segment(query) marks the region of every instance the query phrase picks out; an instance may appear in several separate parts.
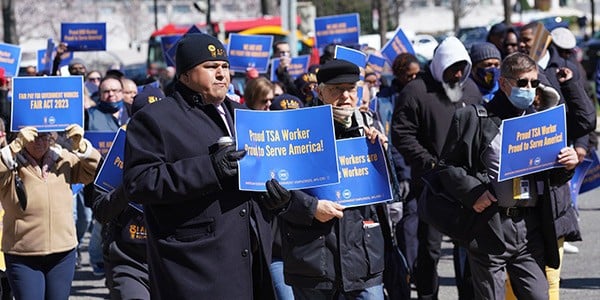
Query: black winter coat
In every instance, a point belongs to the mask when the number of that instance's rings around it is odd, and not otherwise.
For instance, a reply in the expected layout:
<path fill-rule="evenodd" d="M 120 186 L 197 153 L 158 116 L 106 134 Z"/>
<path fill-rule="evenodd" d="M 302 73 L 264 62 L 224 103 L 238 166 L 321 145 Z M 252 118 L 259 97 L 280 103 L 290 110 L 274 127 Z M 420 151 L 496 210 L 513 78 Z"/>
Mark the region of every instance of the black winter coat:
<path fill-rule="evenodd" d="M 208 148 L 222 136 L 228 135 L 225 125 L 213 104 L 204 104 L 200 96 L 179 83 L 173 96 L 146 106 L 135 114 L 128 126 L 125 154 L 124 184 L 130 200 L 143 204 L 148 228 L 148 260 L 150 268 L 151 294 L 153 299 L 253 299 L 253 291 L 260 291 L 259 299 L 275 299 L 268 268 L 271 257 L 271 215 L 258 205 L 256 193 L 239 191 L 236 179 L 220 182 L 213 168 Z M 262 263 L 258 268 L 263 270 L 261 279 L 257 278 L 253 290 L 252 249 L 253 245 L 251 237 L 253 226 L 257 229 L 259 240 L 257 253 Z M 229 114 L 233 118 L 235 110 L 245 107 L 226 98 L 224 103 Z"/>
<path fill-rule="evenodd" d="M 368 220 L 379 221 L 374 206 L 364 206 L 345 209 L 341 219 L 335 218 L 323 224 L 314 218 L 318 200 L 314 197 L 302 191 L 292 191 L 293 196 L 287 209 L 280 215 L 283 244 L 282 252 L 283 256 L 285 280 L 287 284 L 298 287 L 322 289 L 339 289 L 346 291 L 360 290 L 377 285 L 382 284 L 382 274 L 384 267 L 384 244 L 381 226 L 370 228 L 364 228 L 363 221 Z M 361 136 L 359 130 L 346 131 L 336 123 L 336 139 Z M 357 125 L 355 117 L 352 125 Z"/>
<path fill-rule="evenodd" d="M 520 115 L 512 105 L 503 93 L 498 93 L 493 100 L 486 104 L 489 117 L 480 119 L 472 106 L 457 111 L 452 122 L 442 156 L 441 166 L 446 169 L 442 183 L 446 192 L 456 199 L 460 199 L 469 209 L 488 187 L 487 177 L 482 159 L 482 155 L 493 139 L 498 133 L 501 120 Z M 558 255 L 557 238 L 557 232 L 555 227 L 556 207 L 563 201 L 571 201 L 562 194 L 562 187 L 566 185 L 574 173 L 563 168 L 557 168 L 540 172 L 533 175 L 536 181 L 543 182 L 544 189 L 543 193 L 538 200 L 537 207 L 542 218 L 542 234 L 544 238 L 544 246 L 546 265 L 557 269 L 560 261 Z M 471 245 L 489 253 L 500 253 L 504 252 L 503 234 L 501 230 L 499 214 L 495 214 L 488 223 L 488 227 L 473 240 Z M 486 209 L 498 209 L 495 205 Z"/>
<path fill-rule="evenodd" d="M 411 169 L 412 184 L 417 186 L 411 186 L 411 192 L 421 193 L 421 175 L 429 170 L 437 163 L 443 147 L 454 112 L 459 108 L 480 102 L 482 97 L 475 83 L 469 78 L 464 84 L 463 101 L 452 103 L 445 94 L 441 83 L 435 80 L 427 67 L 427 71 L 422 78 L 418 78 L 408 83 L 401 92 L 396 101 L 392 121 L 392 142 L 409 165 Z"/>

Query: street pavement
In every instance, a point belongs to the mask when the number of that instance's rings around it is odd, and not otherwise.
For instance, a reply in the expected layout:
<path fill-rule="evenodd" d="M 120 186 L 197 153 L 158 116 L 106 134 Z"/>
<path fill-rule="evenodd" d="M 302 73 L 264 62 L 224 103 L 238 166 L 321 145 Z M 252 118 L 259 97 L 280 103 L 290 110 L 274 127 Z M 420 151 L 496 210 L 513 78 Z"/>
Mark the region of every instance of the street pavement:
<path fill-rule="evenodd" d="M 600 203 L 600 189 L 583 194 L 579 196 L 580 216 L 580 224 L 584 241 L 575 243 L 580 252 L 576 254 L 565 254 L 561 276 L 561 285 L 560 294 L 561 300 L 577 300 L 600 299 L 600 250 Z M 71 299 L 108 299 L 108 291 L 104 286 L 104 280 L 93 276 L 86 249 L 88 240 L 86 236 L 84 240 L 83 250 L 84 267 L 76 272 L 74 281 L 71 290 Z M 440 285 L 440 291 L 439 298 L 451 300 L 458 298 L 456 289 L 454 285 L 454 273 L 452 263 L 452 244 L 446 241 L 443 245 L 442 251 L 443 255 L 439 263 Z M 416 291 L 412 291 L 412 298 L 416 300 Z"/>

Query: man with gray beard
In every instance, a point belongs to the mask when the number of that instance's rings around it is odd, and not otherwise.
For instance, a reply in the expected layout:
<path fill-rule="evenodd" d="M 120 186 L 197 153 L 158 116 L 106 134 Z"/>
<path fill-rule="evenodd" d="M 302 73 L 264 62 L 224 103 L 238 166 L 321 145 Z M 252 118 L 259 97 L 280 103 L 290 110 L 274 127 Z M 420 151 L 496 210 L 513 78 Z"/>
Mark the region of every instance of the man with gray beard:
<path fill-rule="evenodd" d="M 429 66 L 425 68 L 425 74 L 408 83 L 399 96 L 395 105 L 392 121 L 392 143 L 402 155 L 411 168 L 411 195 L 407 199 L 418 199 L 423 187 L 421 180 L 422 174 L 435 166 L 441 153 L 453 115 L 456 109 L 472 104 L 478 103 L 482 97 L 476 85 L 469 77 L 472 65 L 467 51 L 462 43 L 456 37 L 449 37 L 440 44 L 436 50 Z M 419 221 L 417 234 L 419 242 L 415 275 L 419 299 L 437 299 L 439 283 L 438 284 L 437 266 L 441 253 L 441 246 L 442 234 L 426 223 Z"/>

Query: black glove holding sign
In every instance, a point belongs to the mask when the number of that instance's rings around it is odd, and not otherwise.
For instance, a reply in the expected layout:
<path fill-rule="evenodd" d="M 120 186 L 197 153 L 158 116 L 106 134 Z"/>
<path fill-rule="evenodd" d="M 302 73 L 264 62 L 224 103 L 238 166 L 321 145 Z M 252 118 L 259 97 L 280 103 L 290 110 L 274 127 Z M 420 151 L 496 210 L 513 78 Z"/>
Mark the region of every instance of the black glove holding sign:
<path fill-rule="evenodd" d="M 237 176 L 238 172 L 238 166 L 237 162 L 241 159 L 246 155 L 246 150 L 236 150 L 235 145 L 228 145 L 219 147 L 219 144 L 215 144 L 210 147 L 210 155 L 213 167 L 220 181 L 221 180 L 226 180 L 233 177 Z"/>
<path fill-rule="evenodd" d="M 286 206 L 289 202 L 292 196 L 291 192 L 286 189 L 282 186 L 279 183 L 276 179 L 272 179 L 266 182 L 267 195 L 262 202 L 265 207 L 270 210 L 275 210 Z"/>

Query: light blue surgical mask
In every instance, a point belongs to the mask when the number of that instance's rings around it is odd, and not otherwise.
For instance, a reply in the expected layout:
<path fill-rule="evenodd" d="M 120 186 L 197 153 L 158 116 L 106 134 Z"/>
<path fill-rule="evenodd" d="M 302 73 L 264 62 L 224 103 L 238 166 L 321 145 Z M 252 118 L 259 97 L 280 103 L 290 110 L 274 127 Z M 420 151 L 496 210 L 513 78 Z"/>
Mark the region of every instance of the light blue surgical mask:
<path fill-rule="evenodd" d="M 536 88 L 526 88 L 512 87 L 511 93 L 508 97 L 509 101 L 516 107 L 520 109 L 526 109 L 533 103 L 536 93 Z"/>

